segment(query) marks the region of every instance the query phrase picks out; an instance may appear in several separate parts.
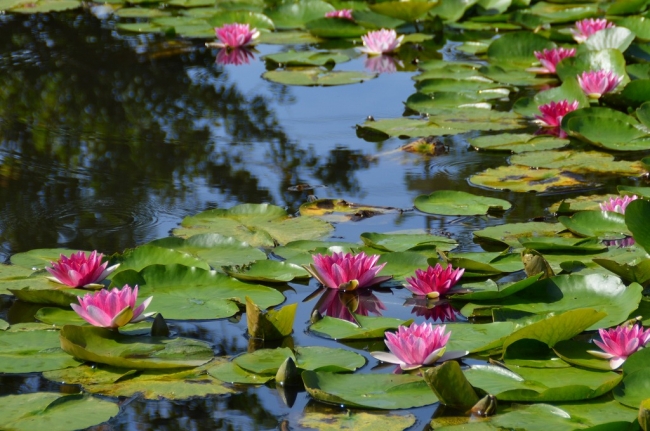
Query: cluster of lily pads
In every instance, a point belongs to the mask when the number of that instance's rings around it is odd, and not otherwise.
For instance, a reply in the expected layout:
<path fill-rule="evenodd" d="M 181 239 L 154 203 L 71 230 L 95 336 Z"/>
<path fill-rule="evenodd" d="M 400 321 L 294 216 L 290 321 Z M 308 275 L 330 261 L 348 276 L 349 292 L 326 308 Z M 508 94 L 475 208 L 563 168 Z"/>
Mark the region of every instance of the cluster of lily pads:
<path fill-rule="evenodd" d="M 34 305 L 32 323 L 0 322 L 0 373 L 42 372 L 46 379 L 80 385 L 89 394 L 177 399 L 233 393 L 245 385 L 275 384 L 278 389 L 303 386 L 314 400 L 353 408 L 402 409 L 442 403 L 430 425 L 435 429 L 650 429 L 650 329 L 650 300 L 643 289 L 650 283 L 650 188 L 619 186 L 619 194 L 565 199 L 550 208 L 558 222 L 507 223 L 473 232 L 474 239 L 490 252 L 454 252 L 455 239 L 423 233 L 361 233 L 359 243 L 324 241 L 334 228 L 325 220 L 338 212 L 350 217 L 364 208 L 333 199 L 305 203 L 296 218 L 276 206 L 245 204 L 186 217 L 173 235 L 109 257 L 66 250 L 36 250 L 15 255 L 0 270 L 0 294 Z M 266 79 L 289 85 L 340 85 L 372 79 L 376 74 L 331 70 L 333 65 L 351 59 L 351 47 L 362 44 L 373 72 L 403 70 L 406 47 L 422 47 L 441 26 L 460 41 L 455 49 L 468 55 L 464 62 L 417 56 L 416 92 L 405 101 L 411 115 L 393 119 L 369 119 L 357 128 L 357 135 L 372 142 L 394 137 L 427 137 L 489 131 L 468 141 L 479 150 L 511 152 L 510 165 L 480 172 L 469 178 L 472 185 L 499 190 L 552 192 L 594 186 L 590 174 L 637 177 L 646 171 L 646 161 L 622 161 L 594 149 L 629 152 L 650 150 L 650 71 L 648 53 L 650 26 L 643 14 L 648 2 L 627 0 L 580 4 L 492 0 L 389 1 L 377 3 L 304 0 L 295 3 L 217 2 L 210 0 L 173 0 L 163 3 L 114 0 L 102 5 L 120 18 L 120 30 L 219 41 L 218 62 L 244 64 L 252 58 L 251 43 L 307 44 L 336 39 L 343 48 L 281 52 L 264 58 L 278 67 L 263 74 Z M 374 358 L 399 365 L 388 373 L 354 373 L 366 364 L 366 357 L 349 349 L 311 346 L 262 348 L 231 358 L 216 355 L 208 342 L 172 336 L 164 319 L 189 321 L 227 318 L 245 311 L 251 339 L 282 340 L 301 327 L 295 325 L 296 303 L 269 310 L 285 301 L 281 287 L 302 288 L 311 275 L 321 284 L 308 330 L 311 335 L 345 343 L 374 339 Z M 90 411 L 73 428 L 89 427 L 118 413 L 116 404 L 86 395 L 29 394 L 0 397 L 0 410 L 7 426 L 22 430 L 64 414 L 66 408 Z M 441 190 L 415 198 L 414 206 L 419 212 L 441 216 L 486 216 L 510 211 L 509 201 L 456 191 Z M 77 0 L 1 0 L 0 9 L 13 13 L 32 13 L 81 7 Z M 413 293 L 405 300 L 420 323 L 382 315 L 386 308 L 375 293 L 382 288 L 403 293 L 402 287 Z M 406 429 L 416 420 L 410 416 L 392 429 Z M 148 305 L 159 314 L 153 322 L 143 312 Z M 391 210 L 369 207 L 375 215 Z M 138 306 L 137 294 L 149 297 Z"/>

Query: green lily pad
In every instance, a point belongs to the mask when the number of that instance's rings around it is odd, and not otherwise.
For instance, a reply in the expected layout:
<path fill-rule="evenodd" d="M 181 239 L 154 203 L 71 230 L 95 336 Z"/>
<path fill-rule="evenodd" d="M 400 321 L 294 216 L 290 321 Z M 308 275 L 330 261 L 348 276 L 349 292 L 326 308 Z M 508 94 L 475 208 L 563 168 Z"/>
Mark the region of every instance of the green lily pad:
<path fill-rule="evenodd" d="M 351 407 L 383 409 L 391 410 L 418 407 L 436 403 L 437 399 L 424 380 L 420 377 L 407 374 L 398 375 L 382 374 L 355 374 L 347 375 L 322 372 L 304 371 L 302 377 L 307 391 L 314 399 L 327 403 Z"/>
<path fill-rule="evenodd" d="M 503 253 L 495 252 L 491 253 L 481 252 L 471 252 L 465 253 L 444 254 L 443 258 L 454 267 L 466 268 L 463 277 L 475 276 L 482 277 L 519 271 L 524 268 L 520 257 L 518 253 Z"/>
<path fill-rule="evenodd" d="M 494 322 L 484 324 L 446 323 L 446 330 L 451 332 L 451 336 L 447 344 L 447 351 L 467 351 L 471 353 L 475 353 L 495 349 L 501 347 L 505 338 L 514 331 L 516 325 L 512 322 Z"/>
<path fill-rule="evenodd" d="M 392 318 L 380 317 L 369 317 L 358 315 L 354 315 L 359 325 L 345 320 L 326 316 L 314 323 L 309 327 L 309 331 L 316 335 L 337 340 L 350 340 L 359 339 L 382 338 L 387 330 L 397 329 L 398 326 L 408 326 L 413 320 L 404 320 Z"/>
<path fill-rule="evenodd" d="M 335 10 L 333 6 L 321 0 L 301 0 L 297 2 L 282 4 L 275 9 L 266 11 L 266 13 L 278 29 L 297 29 L 304 28 L 307 22 L 324 17 L 326 13 Z"/>
<path fill-rule="evenodd" d="M 632 372 L 626 375 L 622 382 L 613 390 L 614 398 L 619 402 L 624 405 L 637 409 L 645 399 L 647 399 L 650 392 L 650 368 L 644 368 Z"/>
<path fill-rule="evenodd" d="M 630 234 L 625 222 L 625 216 L 618 213 L 607 211 L 581 211 L 570 217 L 564 216 L 559 216 L 557 220 L 577 235 L 588 237 L 598 237 L 602 239 L 613 239 L 622 238 Z"/>
<path fill-rule="evenodd" d="M 505 133 L 501 134 L 480 136 L 475 138 L 471 138 L 467 141 L 476 149 L 491 151 L 508 151 L 514 153 L 537 152 L 547 150 L 559 149 L 566 146 L 571 142 L 567 139 L 563 139 L 552 136 L 537 136 L 529 134 L 514 134 Z"/>
<path fill-rule="evenodd" d="M 322 17 L 322 18 L 312 20 L 306 23 L 305 27 L 310 33 L 316 36 L 326 38 L 355 38 L 366 34 L 368 30 L 354 22 L 343 18 L 335 19 Z"/>
<path fill-rule="evenodd" d="M 519 238 L 544 237 L 554 237 L 559 232 L 565 229 L 561 223 L 528 222 L 526 223 L 510 223 L 502 225 L 489 227 L 484 229 L 472 232 L 477 239 L 488 242 L 494 242 L 508 247 L 512 247 L 516 248 L 520 246 Z"/>
<path fill-rule="evenodd" d="M 471 315 L 476 308 L 505 307 L 511 309 L 535 314 L 558 313 L 574 310 L 577 303 L 582 308 L 591 308 L 600 312 L 604 312 L 608 315 L 587 329 L 593 330 L 615 326 L 626 320 L 632 311 L 636 309 L 641 299 L 642 287 L 634 282 L 627 288 L 618 277 L 597 274 L 581 275 L 573 274 L 571 275 L 561 275 L 537 281 L 533 285 L 521 292 L 508 296 L 497 301 L 487 301 L 467 304 L 461 309 L 461 313 L 466 316 Z"/>
<path fill-rule="evenodd" d="M 589 108 L 591 109 L 579 110 L 568 114 L 563 118 L 562 127 L 568 134 L 591 144 L 611 150 L 624 151 L 642 151 L 650 148 L 650 141 L 647 134 L 638 127 L 638 122 L 630 116 L 626 116 L 616 111 L 606 108 Z"/>
<path fill-rule="evenodd" d="M 629 30 L 633 32 L 635 37 L 640 40 L 645 41 L 650 41 L 650 20 L 647 20 L 646 17 L 640 16 L 629 16 L 622 19 L 618 20 L 616 24 Z"/>
<path fill-rule="evenodd" d="M 64 307 L 68 307 L 72 303 L 78 303 L 78 296 L 83 296 L 91 291 L 83 289 L 69 288 L 49 280 L 44 277 L 34 277 L 32 282 L 26 287 L 14 289 L 10 288 L 8 290 L 17 298 L 25 302 L 39 304 L 55 305 Z"/>
<path fill-rule="evenodd" d="M 616 49 L 623 52 L 628 48 L 635 38 L 635 34 L 627 28 L 619 26 L 616 26 L 598 31 L 587 38 L 587 40 L 580 46 L 592 51 L 599 51 L 605 49 Z"/>
<path fill-rule="evenodd" d="M 59 248 L 52 249 L 34 249 L 27 252 L 17 253 L 11 256 L 10 261 L 13 265 L 29 269 L 33 271 L 40 270 L 51 266 L 51 263 L 59 260 L 61 255 L 68 257 L 72 254 L 78 252 L 78 250 L 65 249 Z M 84 252 L 87 254 L 90 252 Z"/>
<path fill-rule="evenodd" d="M 482 283 L 467 283 L 463 284 L 463 289 L 470 289 L 470 293 L 457 294 L 451 297 L 455 300 L 462 300 L 466 301 L 475 300 L 488 300 L 507 297 L 527 288 L 535 282 L 541 277 L 541 274 L 537 274 L 517 282 L 499 285 L 492 280 L 488 280 Z"/>
<path fill-rule="evenodd" d="M 117 29 L 129 32 L 140 33 L 165 33 L 169 31 L 173 32 L 173 28 L 169 27 L 162 27 L 151 22 L 138 22 L 136 23 L 121 23 L 117 24 Z"/>
<path fill-rule="evenodd" d="M 315 239 L 326 235 L 333 227 L 329 224 L 319 219 L 300 217 L 290 217 L 282 208 L 267 204 L 241 204 L 226 210 L 220 209 L 208 210 L 193 216 L 186 217 L 181 223 L 182 227 L 173 231 L 176 236 L 185 237 L 205 233 L 218 233 L 225 236 L 230 236 L 254 246 L 262 246 L 273 247 L 278 243 L 282 244 L 301 239 Z"/>
<path fill-rule="evenodd" d="M 394 431 L 403 431 L 415 425 L 416 419 L 413 414 L 395 414 L 393 413 L 383 414 L 372 412 L 357 412 L 323 413 L 315 411 L 306 411 L 301 418 L 298 419 L 298 425 L 304 428 L 322 431 L 357 430 L 358 431 L 376 431 L 379 429 L 384 429 Z"/>
<path fill-rule="evenodd" d="M 318 250 L 334 250 L 348 252 L 359 247 L 357 244 L 346 242 L 314 241 L 304 240 L 288 242 L 285 246 L 280 246 L 273 249 L 273 253 L 285 259 L 293 261 L 297 257 L 307 257 L 307 263 L 314 263 L 311 259 L 312 254 L 318 253 Z"/>
<path fill-rule="evenodd" d="M 566 173 L 559 169 L 533 169 L 521 166 L 500 166 L 502 167 L 488 169 L 481 172 L 470 177 L 469 182 L 477 186 L 500 190 L 507 190 L 515 192 L 543 192 L 560 190 L 580 187 L 584 187 L 585 183 Z"/>
<path fill-rule="evenodd" d="M 275 374 L 262 375 L 256 374 L 243 369 L 231 361 L 219 364 L 208 369 L 208 374 L 221 381 L 232 384 L 238 383 L 241 384 L 249 384 L 258 385 L 263 384 L 275 378 Z"/>
<path fill-rule="evenodd" d="M 3 419 L 3 427 L 9 430 L 22 431 L 41 430 L 46 429 L 52 431 L 70 431 L 88 428 L 106 421 L 120 412 L 117 404 L 85 395 L 63 395 L 51 392 L 37 392 L 27 394 L 0 396 L 0 414 Z"/>
<path fill-rule="evenodd" d="M 268 16 L 258 12 L 239 10 L 234 10 L 232 11 L 218 11 L 208 19 L 208 23 L 213 27 L 220 27 L 225 24 L 237 22 L 236 23 L 248 24 L 252 28 L 273 30 L 275 28 L 274 21 Z"/>
<path fill-rule="evenodd" d="M 214 319 L 232 316 L 239 311 L 238 303 L 243 305 L 247 295 L 260 307 L 265 308 L 276 305 L 284 301 L 284 296 L 276 290 L 260 285 L 245 283 L 215 271 L 208 271 L 197 268 L 192 268 L 181 265 L 151 265 L 138 272 L 130 270 L 121 272 L 113 278 L 112 285 L 121 286 L 125 284 L 134 285 L 139 285 L 139 293 L 141 297 L 154 296 L 151 309 L 162 314 L 168 319 Z"/>
<path fill-rule="evenodd" d="M 632 202 L 627 206 L 624 218 L 625 223 L 631 232 L 635 240 L 640 246 L 644 248 L 646 252 L 650 251 L 650 230 L 647 223 L 648 217 L 650 214 L 650 202 L 639 199 Z"/>
<path fill-rule="evenodd" d="M 252 281 L 272 283 L 278 283 L 287 282 L 297 278 L 310 278 L 309 273 L 301 266 L 293 263 L 270 260 L 261 260 L 242 267 L 222 267 L 225 273 L 234 278 L 245 281 Z"/>
<path fill-rule="evenodd" d="M 236 265 L 245 265 L 252 262 L 266 259 L 266 254 L 260 250 L 251 246 L 232 237 L 228 237 L 213 233 L 207 233 L 194 235 L 186 239 L 175 237 L 167 237 L 152 241 L 148 245 L 169 249 L 194 256 L 201 260 L 206 262 L 215 269 L 219 269 L 221 266 Z M 180 262 L 166 262 L 161 260 L 153 263 L 160 264 L 179 263 L 188 266 L 195 266 L 207 269 L 200 265 L 191 264 Z M 135 268 L 130 268 L 138 270 L 142 269 L 143 265 L 139 265 Z M 190 258 L 186 257 L 185 262 L 192 262 Z"/>
<path fill-rule="evenodd" d="M 537 168 L 555 168 L 577 173 L 597 173 L 623 175 L 632 175 L 637 176 L 645 172 L 642 162 L 615 161 L 613 156 L 608 154 L 592 151 L 585 151 L 571 150 L 569 151 L 547 151 L 521 154 L 515 155 L 510 158 L 510 163 L 518 165 L 522 165 Z"/>
<path fill-rule="evenodd" d="M 620 94 L 625 104 L 626 104 L 636 109 L 649 100 L 650 96 L 650 79 L 639 79 L 631 82 L 626 85 L 625 86 Z"/>
<path fill-rule="evenodd" d="M 321 42 L 324 40 L 307 32 L 301 31 L 283 31 L 279 32 L 265 32 L 261 34 L 258 40 L 261 44 L 282 45 L 295 45 L 312 44 Z"/>
<path fill-rule="evenodd" d="M 650 280 L 650 259 L 643 259 L 639 261 L 635 260 L 628 263 L 621 263 L 610 259 L 596 258 L 592 260 L 599 265 L 607 269 L 620 277 L 627 282 L 635 282 L 644 285 Z"/>
<path fill-rule="evenodd" d="M 377 74 L 353 71 L 330 71 L 318 68 L 302 68 L 298 69 L 277 70 L 265 72 L 262 77 L 270 81 L 286 85 L 307 86 L 331 86 L 356 84 L 376 78 Z"/>
<path fill-rule="evenodd" d="M 74 9 L 76 9 L 82 6 L 82 2 L 75 0 L 41 0 L 34 3 L 22 4 L 18 7 L 11 8 L 11 12 L 28 14 L 43 13 L 56 12 Z"/>
<path fill-rule="evenodd" d="M 627 77 L 626 68 L 626 62 L 621 51 L 614 49 L 602 49 L 604 50 L 578 52 L 576 56 L 563 59 L 556 67 L 556 74 L 564 81 L 575 77 L 586 71 L 597 70 L 608 70 L 613 72 L 620 76 Z"/>
<path fill-rule="evenodd" d="M 608 247 L 598 242 L 598 238 L 569 238 L 541 237 L 539 238 L 520 238 L 519 241 L 524 248 L 531 249 L 542 252 L 544 251 L 551 252 L 572 252 L 576 253 L 587 252 L 597 252 L 606 250 Z"/>
<path fill-rule="evenodd" d="M 289 335 L 292 333 L 297 306 L 297 304 L 291 304 L 276 310 L 271 310 L 265 313 L 246 296 L 246 316 L 248 333 L 251 337 L 266 340 L 277 340 Z"/>
<path fill-rule="evenodd" d="M 304 370 L 334 372 L 352 372 L 366 364 L 366 360 L 363 356 L 345 349 L 314 346 L 297 347 L 294 354 L 289 348 L 267 349 L 262 349 L 236 357 L 233 362 L 244 370 L 260 375 L 274 375 L 288 356 L 294 359 L 298 368 Z"/>
<path fill-rule="evenodd" d="M 378 264 L 386 263 L 386 266 L 380 271 L 378 275 L 383 276 L 391 276 L 397 280 L 401 280 L 408 276 L 410 276 L 414 273 L 416 269 L 426 269 L 429 264 L 426 256 L 414 251 L 406 251 L 404 252 L 393 252 L 384 254 L 378 259 Z"/>
<path fill-rule="evenodd" d="M 44 377 L 55 382 L 61 382 L 82 385 L 85 392 L 115 397 L 130 397 L 137 394 L 145 399 L 156 400 L 163 398 L 171 400 L 181 400 L 193 397 L 203 397 L 226 394 L 234 392 L 231 388 L 224 386 L 222 382 L 206 374 L 206 368 L 216 366 L 213 361 L 202 367 L 182 371 L 172 370 L 150 370 L 138 371 L 101 365 L 90 366 L 86 365 L 71 369 L 55 371 L 44 373 Z"/>
<path fill-rule="evenodd" d="M 59 326 L 63 326 L 67 324 L 74 325 L 83 325 L 88 323 L 83 319 L 74 311 L 55 307 L 42 307 L 34 316 L 36 319 L 44 323 Z"/>
<path fill-rule="evenodd" d="M 566 362 L 585 368 L 601 370 L 611 370 L 608 360 L 602 359 L 588 353 L 588 350 L 600 351 L 601 349 L 594 344 L 573 340 L 565 340 L 557 343 L 553 348 L 555 353 Z"/>
<path fill-rule="evenodd" d="M 504 65 L 491 65 L 489 66 L 484 66 L 479 69 L 479 72 L 484 76 L 502 84 L 518 86 L 525 86 L 540 87 L 546 85 L 553 84 L 557 82 L 556 78 L 540 77 L 536 76 L 527 71 L 512 67 L 508 67 Z"/>
<path fill-rule="evenodd" d="M 436 250 L 447 251 L 454 249 L 459 244 L 454 240 L 447 237 L 428 234 L 423 232 L 418 234 L 398 233 L 383 233 L 365 232 L 360 235 L 362 241 L 369 247 L 380 250 L 390 252 L 417 251 L 422 248 L 428 250 L 434 246 Z"/>
<path fill-rule="evenodd" d="M 486 78 L 480 79 L 475 78 L 471 79 L 459 79 L 458 77 L 446 79 L 442 78 L 436 79 L 428 79 L 419 81 L 416 86 L 419 92 L 428 95 L 438 92 L 445 92 L 468 93 L 473 94 L 488 90 L 494 89 L 502 87 L 502 85 Z M 420 109 L 420 112 L 428 112 L 429 110 Z"/>
<path fill-rule="evenodd" d="M 441 365 L 427 368 L 423 373 L 426 382 L 433 391 L 441 404 L 459 410 L 469 410 L 479 401 L 479 397 L 465 377 L 457 361 L 446 361 Z"/>
<path fill-rule="evenodd" d="M 293 50 L 288 50 L 290 51 L 267 55 L 261 58 L 267 61 L 280 65 L 282 67 L 305 66 L 324 66 L 327 64 L 331 64 L 342 63 L 350 60 L 350 57 L 342 53 L 326 52 L 303 51 L 297 52 Z"/>
<path fill-rule="evenodd" d="M 0 373 L 31 373 L 79 366 L 80 362 L 74 359 L 60 348 L 59 331 L 45 330 L 10 332 L 5 330 L 0 333 Z"/>
<path fill-rule="evenodd" d="M 472 385 L 496 396 L 499 400 L 506 401 L 541 402 L 579 401 L 598 397 L 608 392 L 618 384 L 622 376 L 613 372 L 585 370 L 573 367 L 565 368 L 530 368 L 511 366 L 507 369 L 491 365 L 476 365 L 465 371 L 465 375 Z"/>
<path fill-rule="evenodd" d="M 483 215 L 490 211 L 505 211 L 511 208 L 511 204 L 507 201 L 500 199 L 474 195 L 466 192 L 446 190 L 441 190 L 433 192 L 429 195 L 420 195 L 415 200 L 415 207 L 419 210 L 428 213 L 446 215 Z"/>
<path fill-rule="evenodd" d="M 121 367 L 137 369 L 164 369 L 194 367 L 202 365 L 210 361 L 214 356 L 210 345 L 202 341 L 180 338 L 171 339 L 164 337 L 135 337 L 123 335 L 115 331 L 102 328 L 65 325 L 60 332 L 61 348 L 70 355 L 83 360 Z"/>
<path fill-rule="evenodd" d="M 555 214 L 572 214 L 579 211 L 593 211 L 600 210 L 600 203 L 607 201 L 611 198 L 618 196 L 613 194 L 609 194 L 607 195 L 598 195 L 580 196 L 573 198 L 564 199 L 551 205 L 548 209 L 549 212 Z"/>
<path fill-rule="evenodd" d="M 536 60 L 532 53 L 535 51 L 541 51 L 544 49 L 551 49 L 556 46 L 553 42 L 540 35 L 529 32 L 514 32 L 507 33 L 496 39 L 491 43 L 488 49 L 487 54 L 491 62 L 495 63 L 519 65 L 524 67 L 531 66 Z"/>
<path fill-rule="evenodd" d="M 367 5 L 372 11 L 386 16 L 404 21 L 411 22 L 416 20 L 421 17 L 436 5 L 437 1 L 388 1 Z"/>
<path fill-rule="evenodd" d="M 120 265 L 116 271 L 111 276 L 111 278 L 121 271 L 129 270 L 139 271 L 148 266 L 157 264 L 164 265 L 177 264 L 209 270 L 211 269 L 207 262 L 203 260 L 190 255 L 184 252 L 153 245 L 145 245 L 132 249 L 128 249 L 120 256 L 114 259 L 111 263 L 119 263 Z"/>
<path fill-rule="evenodd" d="M 53 287 L 48 280 L 44 280 L 43 277 L 36 276 L 32 277 L 33 271 L 24 267 L 15 265 L 0 264 L 0 294 L 9 295 L 13 294 L 8 289 L 19 289 L 30 285 L 35 282 L 41 284 L 45 284 L 50 287 Z"/>
<path fill-rule="evenodd" d="M 530 13 L 539 16 L 552 23 L 556 23 L 571 22 L 595 16 L 598 10 L 598 6 L 595 4 L 583 3 L 575 4 L 571 3 L 567 4 L 563 4 L 540 1 L 529 9 Z"/>
<path fill-rule="evenodd" d="M 169 16 L 169 13 L 161 10 L 148 8 L 132 7 L 134 8 L 123 8 L 116 11 L 115 13 L 118 17 L 123 18 L 155 18 L 160 17 Z"/>

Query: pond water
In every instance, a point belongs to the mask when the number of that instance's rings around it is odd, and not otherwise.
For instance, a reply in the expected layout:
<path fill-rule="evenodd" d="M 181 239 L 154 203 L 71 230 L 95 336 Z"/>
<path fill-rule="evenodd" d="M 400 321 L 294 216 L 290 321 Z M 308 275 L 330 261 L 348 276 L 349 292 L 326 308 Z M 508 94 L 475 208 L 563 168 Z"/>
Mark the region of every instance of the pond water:
<path fill-rule="evenodd" d="M 439 138 L 447 149 L 434 157 L 399 150 L 408 140 L 391 138 L 372 143 L 357 136 L 357 128 L 369 115 L 378 120 L 412 114 L 403 104 L 413 92 L 417 67 L 408 61 L 396 71 L 359 84 L 330 87 L 286 86 L 260 78 L 271 66 L 259 57 L 287 50 L 287 46 L 260 44 L 251 63 L 237 66 L 215 64 L 216 50 L 194 41 L 118 32 L 113 17 L 100 20 L 88 10 L 30 15 L 0 14 L 0 256 L 6 263 L 13 254 L 43 248 L 94 249 L 109 255 L 170 235 L 184 217 L 215 208 L 228 208 L 241 203 L 271 203 L 293 214 L 313 195 L 400 210 L 355 221 L 335 220 L 330 240 L 358 242 L 360 233 L 423 229 L 436 235 L 449 235 L 459 242 L 458 252 L 483 250 L 474 240 L 473 231 L 510 222 L 556 220 L 546 208 L 562 199 L 592 194 L 616 193 L 616 185 L 643 185 L 643 179 L 587 176 L 590 185 L 538 194 L 481 189 L 469 183 L 468 178 L 479 171 L 506 165 L 509 153 L 477 151 L 467 142 L 480 131 Z M 296 421 L 306 412 L 343 413 L 346 409 L 314 402 L 304 391 L 281 393 L 273 385 L 241 388 L 236 394 L 183 401 L 150 401 L 135 397 L 119 400 L 120 414 L 94 430 L 226 429 L 230 430 L 303 429 Z M 477 216 L 438 216 L 413 209 L 414 198 L 438 190 L 458 190 L 507 200 L 514 206 L 508 212 Z M 173 333 L 211 342 L 217 354 L 235 355 L 255 348 L 246 335 L 246 319 L 240 314 L 230 319 L 194 322 L 169 321 Z M 318 300 L 310 297 L 318 285 L 314 279 L 309 283 L 289 283 L 283 292 L 289 303 L 299 303 L 293 338 L 285 343 L 341 347 L 341 343 L 316 337 L 303 330 Z M 474 58 L 456 49 L 466 35 L 451 30 L 430 41 L 405 47 L 404 58 L 463 60 Z M 0 376 L 0 395 L 47 391 L 75 392 L 79 387 L 52 383 L 36 374 Z M 407 319 L 415 316 L 417 311 L 403 304 L 412 296 L 406 289 L 379 289 L 370 301 L 377 314 Z M 9 296 L 1 296 L 0 317 L 12 323 L 34 320 L 29 312 Z M 365 71 L 366 56 L 339 42 L 323 42 L 322 48 L 343 48 L 353 59 L 337 66 L 337 70 Z M 369 359 L 364 372 L 378 364 L 367 352 L 382 348 L 382 339 L 347 346 Z M 414 429 L 426 429 L 436 406 L 408 410 L 418 417 Z M 499 108 L 506 111 L 525 91 L 498 101 Z M 291 188 L 305 183 L 315 188 L 299 192 Z M 531 125 L 521 129 L 533 134 L 537 128 Z M 618 159 L 638 160 L 639 154 Z M 476 34 L 491 38 L 495 33 Z"/>

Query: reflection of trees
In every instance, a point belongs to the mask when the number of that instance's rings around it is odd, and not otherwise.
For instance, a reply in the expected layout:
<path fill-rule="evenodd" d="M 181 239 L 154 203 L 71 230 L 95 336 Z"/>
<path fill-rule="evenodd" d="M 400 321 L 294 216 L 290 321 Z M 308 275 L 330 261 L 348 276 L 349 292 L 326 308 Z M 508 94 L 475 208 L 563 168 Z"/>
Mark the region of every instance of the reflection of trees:
<path fill-rule="evenodd" d="M 158 218 L 168 207 L 174 218 L 224 204 L 205 200 L 205 188 L 218 191 L 228 203 L 251 202 L 276 202 L 269 185 L 262 183 L 259 169 L 268 169 L 277 177 L 280 196 L 294 206 L 295 195 L 286 192 L 287 187 L 302 181 L 300 171 L 318 166 L 323 177 L 339 190 L 359 190 L 350 179 L 352 170 L 368 167 L 360 155 L 352 155 L 352 162 L 336 150 L 322 167 L 312 151 L 289 139 L 273 111 L 270 103 L 293 103 L 286 86 L 273 101 L 258 94 L 243 94 L 228 74 L 214 64 L 213 53 L 185 42 L 167 41 L 154 35 L 114 37 L 112 29 L 89 14 L 67 13 L 0 16 L 0 33 L 11 36 L 0 38 L 0 239 L 5 254 L 42 247 L 96 248 L 110 253 L 155 238 Z"/>

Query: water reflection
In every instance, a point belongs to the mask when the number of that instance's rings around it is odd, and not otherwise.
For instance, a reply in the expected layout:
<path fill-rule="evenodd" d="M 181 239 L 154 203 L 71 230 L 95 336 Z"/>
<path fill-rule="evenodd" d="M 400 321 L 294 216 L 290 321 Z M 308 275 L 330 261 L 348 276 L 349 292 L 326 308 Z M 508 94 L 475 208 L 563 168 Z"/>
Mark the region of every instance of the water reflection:
<path fill-rule="evenodd" d="M 242 48 L 227 49 L 225 48 L 219 50 L 216 57 L 216 63 L 222 65 L 238 65 L 249 64 L 251 59 L 255 59 L 253 51 L 244 47 Z"/>
<path fill-rule="evenodd" d="M 364 289 L 352 291 L 340 291 L 335 289 L 321 288 L 309 296 L 312 297 L 320 291 L 324 290 L 318 301 L 314 307 L 322 316 L 326 316 L 343 319 L 352 322 L 357 322 L 353 314 L 365 316 L 373 315 L 377 316 L 381 316 L 386 307 L 380 299 L 369 289 Z"/>
<path fill-rule="evenodd" d="M 397 66 L 403 67 L 403 63 L 397 60 L 389 55 L 381 55 L 377 56 L 368 56 L 365 61 L 364 65 L 366 69 L 372 72 L 379 73 L 393 73 L 397 71 Z"/>
<path fill-rule="evenodd" d="M 458 320 L 458 316 L 459 310 L 455 309 L 448 301 L 444 300 L 435 301 L 429 300 L 425 297 L 416 297 L 412 298 L 408 298 L 403 305 L 408 306 L 413 306 L 411 313 L 417 316 L 426 318 L 424 319 L 442 323 L 447 322 L 452 322 Z"/>

